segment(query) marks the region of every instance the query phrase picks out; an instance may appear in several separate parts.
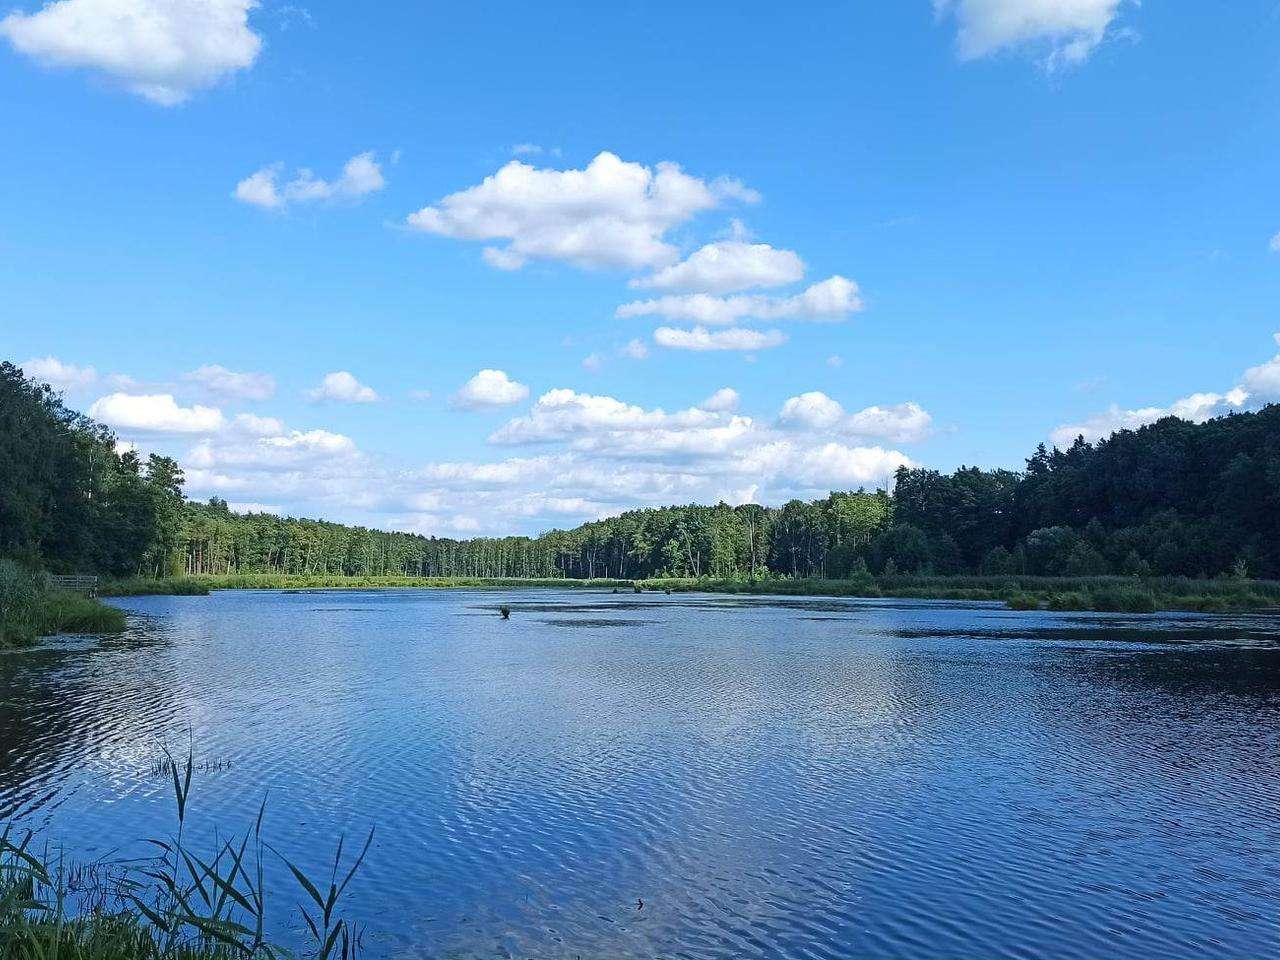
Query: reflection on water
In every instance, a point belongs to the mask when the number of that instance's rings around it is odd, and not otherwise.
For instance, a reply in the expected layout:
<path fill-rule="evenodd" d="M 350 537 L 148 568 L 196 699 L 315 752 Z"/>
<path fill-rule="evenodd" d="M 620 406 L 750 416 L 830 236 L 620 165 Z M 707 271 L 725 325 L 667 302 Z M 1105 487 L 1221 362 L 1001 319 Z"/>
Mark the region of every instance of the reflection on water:
<path fill-rule="evenodd" d="M 189 730 L 208 768 L 197 773 L 192 805 L 205 830 L 244 828 L 270 792 L 266 829 L 275 845 L 318 870 L 340 834 L 379 828 L 368 865 L 352 889 L 348 912 L 367 921 L 371 956 L 1253 958 L 1280 955 L 1280 644 L 1271 619 L 1018 613 L 969 604 L 522 592 L 300 592 L 129 599 L 130 632 L 100 644 L 69 640 L 0 659 L 0 816 L 51 830 L 78 857 L 122 856 L 141 838 L 166 833 L 172 818 L 168 784 L 150 769 L 162 741 L 184 748 Z M 285 911 L 277 936 L 289 941 L 298 917 Z"/>

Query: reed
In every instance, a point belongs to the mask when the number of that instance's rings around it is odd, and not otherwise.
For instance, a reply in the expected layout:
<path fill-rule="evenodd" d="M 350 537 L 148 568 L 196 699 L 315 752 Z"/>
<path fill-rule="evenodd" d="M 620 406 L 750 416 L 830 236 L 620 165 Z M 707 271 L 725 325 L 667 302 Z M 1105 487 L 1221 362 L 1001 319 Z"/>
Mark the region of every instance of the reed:
<path fill-rule="evenodd" d="M 207 595 L 210 589 L 207 583 L 192 577 L 176 577 L 156 579 L 135 577 L 107 580 L 100 585 L 99 593 L 103 596 L 177 595 Z"/>
<path fill-rule="evenodd" d="M 69 592 L 52 589 L 44 575 L 7 560 L 0 560 L 0 647 L 31 643 L 40 636 L 62 633 L 119 633 L 125 628 L 125 616 L 122 611 L 92 598 Z"/>
<path fill-rule="evenodd" d="M 279 858 L 297 884 L 302 916 L 310 939 L 307 953 L 319 960 L 351 960 L 360 953 L 361 935 L 339 910 L 342 897 L 366 858 L 372 841 L 372 831 L 355 857 L 344 856 L 344 842 L 339 839 L 328 878 L 311 878 L 266 842 L 263 835 L 264 803 L 252 828 L 242 835 L 219 841 L 211 852 L 201 853 L 185 840 L 194 763 L 190 752 L 184 764 L 167 755 L 163 767 L 173 783 L 177 827 L 170 837 L 147 841 L 157 853 L 147 861 L 69 866 L 40 847 L 33 834 L 8 826 L 0 834 L 0 957 L 24 960 L 280 960 L 295 955 L 268 940 L 264 862 L 268 856 Z"/>
<path fill-rule="evenodd" d="M 1232 612 L 1280 608 L 1280 581 L 1243 580 L 1234 578 L 1200 579 L 1180 577 L 1133 577 L 1113 576 L 1081 577 L 896 575 L 875 577 L 864 574 L 847 580 L 768 578 L 719 579 L 713 578 L 659 578 L 637 582 L 642 589 L 672 592 L 691 591 L 736 594 L 790 595 L 1004 602 L 1010 609 L 1141 613 L 1158 611 Z"/>

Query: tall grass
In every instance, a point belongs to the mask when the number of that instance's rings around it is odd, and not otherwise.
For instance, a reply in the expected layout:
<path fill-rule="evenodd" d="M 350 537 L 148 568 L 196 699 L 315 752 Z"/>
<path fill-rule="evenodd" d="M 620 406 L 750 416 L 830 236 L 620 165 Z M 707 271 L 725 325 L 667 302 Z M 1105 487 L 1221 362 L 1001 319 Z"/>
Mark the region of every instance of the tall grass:
<path fill-rule="evenodd" d="M 118 633 L 125 628 L 125 614 L 118 609 L 81 595 L 51 588 L 47 578 L 41 573 L 21 566 L 9 560 L 0 560 L 0 646 L 30 643 L 40 636 L 61 633 Z"/>
<path fill-rule="evenodd" d="M 199 579 L 191 577 L 175 577 L 158 579 L 136 577 L 130 578 L 110 579 L 102 582 L 98 593 L 103 596 L 177 595 L 207 595 L 210 590 L 208 584 Z"/>
<path fill-rule="evenodd" d="M 263 840 L 264 805 L 252 827 L 241 836 L 219 841 L 210 853 L 201 853 L 185 840 L 194 760 L 189 752 L 185 764 L 167 757 L 174 793 L 177 822 L 173 836 L 148 841 L 156 855 L 147 861 L 69 869 L 62 860 L 38 851 L 33 834 L 8 827 L 0 834 L 0 957 L 16 960 L 247 960 L 293 956 L 268 941 L 264 863 L 268 856 L 279 858 L 298 885 L 301 913 L 310 938 L 308 953 L 320 960 L 352 960 L 360 950 L 359 932 L 338 912 L 341 898 L 364 861 L 372 841 L 372 830 L 356 857 L 344 857 L 344 844 L 340 838 L 327 879 L 312 878 Z"/>
<path fill-rule="evenodd" d="M 724 579 L 706 578 L 658 578 L 638 582 L 642 588 L 672 592 L 695 591 L 750 594 L 879 597 L 911 599 L 1003 602 L 1012 609 L 1031 610 L 1036 609 L 1135 612 L 1163 610 L 1219 612 L 1280 608 L 1280 581 L 1257 581 L 1223 578 L 1210 580 L 1181 577 L 1127 577 L 1119 576 L 1073 577 L 930 575 L 873 576 L 864 573 L 847 580 L 773 578 Z"/>

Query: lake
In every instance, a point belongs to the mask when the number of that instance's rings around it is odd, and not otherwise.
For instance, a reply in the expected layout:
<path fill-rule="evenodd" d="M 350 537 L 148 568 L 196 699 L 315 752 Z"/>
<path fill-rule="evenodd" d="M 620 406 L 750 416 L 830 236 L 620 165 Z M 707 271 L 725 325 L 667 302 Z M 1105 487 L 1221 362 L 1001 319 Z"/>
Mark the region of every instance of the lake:
<path fill-rule="evenodd" d="M 0 655 L 0 817 L 45 830 L 80 860 L 136 855 L 140 839 L 168 834 L 174 821 L 171 784 L 152 770 L 164 742 L 185 756 L 189 730 L 196 749 L 190 838 L 245 829 L 268 796 L 265 831 L 274 847 L 319 872 L 342 832 L 357 845 L 376 826 L 370 857 L 348 893 L 345 914 L 363 923 L 369 957 L 1170 958 L 1280 957 L 1280 621 L 1268 617 L 1019 613 L 984 604 L 617 594 L 577 591 L 408 591 L 222 592 L 209 596 L 113 600 L 132 614 L 127 634 L 103 640 L 59 638 L 36 650 Z M 276 861 L 269 862 L 279 941 L 299 942 L 296 889 Z"/>

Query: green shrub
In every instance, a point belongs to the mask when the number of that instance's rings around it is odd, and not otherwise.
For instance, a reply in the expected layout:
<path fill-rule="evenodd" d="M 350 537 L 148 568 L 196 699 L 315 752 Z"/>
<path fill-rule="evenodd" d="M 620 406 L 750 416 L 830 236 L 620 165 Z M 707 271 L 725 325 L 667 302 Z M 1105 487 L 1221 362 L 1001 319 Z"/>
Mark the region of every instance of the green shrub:
<path fill-rule="evenodd" d="M 1037 610 L 1041 608 L 1041 603 L 1038 597 L 1032 594 L 1022 592 L 1011 595 L 1007 598 L 1006 603 L 1009 608 L 1015 610 Z"/>
<path fill-rule="evenodd" d="M 1069 591 L 1050 595 L 1047 602 L 1048 609 L 1056 611 L 1081 611 L 1095 609 L 1090 595 L 1076 591 Z"/>
<path fill-rule="evenodd" d="M 1141 613 L 1154 612 L 1157 608 L 1156 598 L 1151 591 L 1139 588 L 1114 588 L 1090 591 L 1091 609 L 1106 612 L 1128 612 Z"/>

